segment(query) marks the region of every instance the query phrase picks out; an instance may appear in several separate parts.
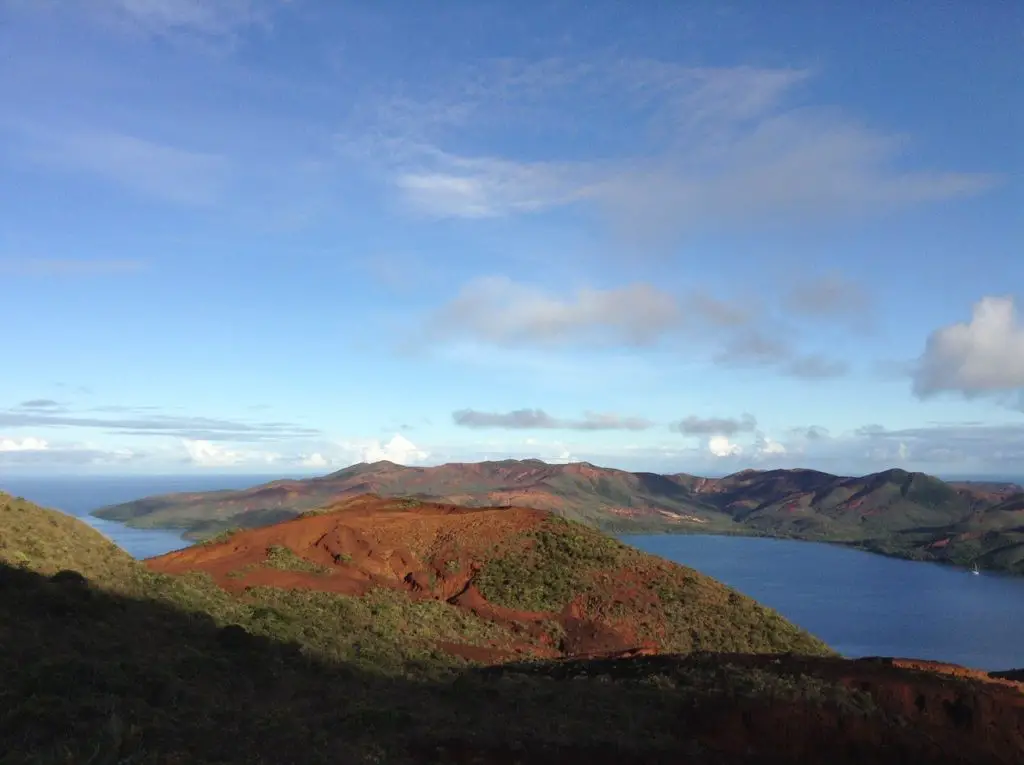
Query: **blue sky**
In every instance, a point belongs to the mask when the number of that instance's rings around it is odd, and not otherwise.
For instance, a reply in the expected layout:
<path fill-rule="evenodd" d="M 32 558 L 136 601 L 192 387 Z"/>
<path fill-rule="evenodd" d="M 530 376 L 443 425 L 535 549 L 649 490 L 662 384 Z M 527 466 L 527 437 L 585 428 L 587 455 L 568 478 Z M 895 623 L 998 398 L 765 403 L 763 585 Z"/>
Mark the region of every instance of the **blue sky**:
<path fill-rule="evenodd" d="M 347 3 L 306 0 L 0 0 L 0 275 L 7 321 L 0 338 L 0 473 L 324 472 L 366 459 L 421 464 L 512 457 L 586 461 L 631 469 L 719 474 L 747 467 L 805 466 L 852 474 L 896 466 L 944 474 L 1024 474 L 1024 298 L 1021 8 L 1012 2 L 931 5 L 791 2 L 770 9 L 750 3 Z"/>

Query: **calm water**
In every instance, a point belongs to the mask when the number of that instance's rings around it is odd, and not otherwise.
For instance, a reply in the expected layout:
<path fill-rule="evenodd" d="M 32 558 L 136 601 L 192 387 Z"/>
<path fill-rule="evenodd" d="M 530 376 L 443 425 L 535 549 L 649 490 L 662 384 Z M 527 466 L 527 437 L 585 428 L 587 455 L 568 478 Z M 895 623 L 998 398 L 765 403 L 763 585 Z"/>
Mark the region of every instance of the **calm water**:
<path fill-rule="evenodd" d="M 721 581 L 775 609 L 847 656 L 889 655 L 941 660 L 984 669 L 1001 669 L 1024 666 L 1024 578 L 986 574 L 975 576 L 944 566 L 899 560 L 834 546 L 781 540 L 720 536 L 626 536 L 622 539 L 645 551 L 688 565 Z M 81 518 L 137 558 L 150 557 L 189 545 L 174 531 L 134 529 L 92 517 L 87 513 L 102 506 L 167 492 L 242 488 L 271 480 L 264 476 L 174 476 L 127 478 L 0 478 L 0 489 Z"/>
<path fill-rule="evenodd" d="M 900 656 L 939 660 L 990 670 L 1024 667 L 1024 578 L 987 574 L 977 576 L 943 565 L 906 561 L 834 546 L 795 541 L 723 536 L 623 536 L 630 545 L 699 570 L 772 607 L 846 656 Z"/>
<path fill-rule="evenodd" d="M 91 511 L 106 505 L 119 503 L 157 494 L 184 491 L 202 491 L 244 488 L 271 480 L 265 476 L 217 476 L 115 477 L 0 478 L 0 490 L 25 498 L 45 507 L 60 510 L 80 518 L 98 530 L 136 558 L 150 557 L 188 546 L 190 542 L 183 540 L 177 531 L 134 529 L 119 523 L 104 520 L 88 515 Z"/>

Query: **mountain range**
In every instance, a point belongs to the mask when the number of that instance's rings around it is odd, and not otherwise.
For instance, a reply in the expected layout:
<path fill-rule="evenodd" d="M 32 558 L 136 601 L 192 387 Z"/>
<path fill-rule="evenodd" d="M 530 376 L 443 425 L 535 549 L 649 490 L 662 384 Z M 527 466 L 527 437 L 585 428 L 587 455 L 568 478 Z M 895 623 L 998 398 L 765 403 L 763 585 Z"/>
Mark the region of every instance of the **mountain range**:
<path fill-rule="evenodd" d="M 945 482 L 933 476 L 894 469 L 859 477 L 839 476 L 809 469 L 746 470 L 718 479 L 680 473 L 665 475 L 598 467 L 588 463 L 551 464 L 531 459 L 446 464 L 434 467 L 406 467 L 386 461 L 358 464 L 319 478 L 274 481 L 247 489 L 163 495 L 101 508 L 94 515 L 138 527 L 184 529 L 188 538 L 202 539 L 229 528 L 253 528 L 285 520 L 343 498 L 363 494 L 440 501 L 471 507 L 516 505 L 545 511 L 616 533 L 704 533 L 760 535 L 848 544 L 888 555 L 1024 573 L 1024 486 L 1003 482 Z"/>

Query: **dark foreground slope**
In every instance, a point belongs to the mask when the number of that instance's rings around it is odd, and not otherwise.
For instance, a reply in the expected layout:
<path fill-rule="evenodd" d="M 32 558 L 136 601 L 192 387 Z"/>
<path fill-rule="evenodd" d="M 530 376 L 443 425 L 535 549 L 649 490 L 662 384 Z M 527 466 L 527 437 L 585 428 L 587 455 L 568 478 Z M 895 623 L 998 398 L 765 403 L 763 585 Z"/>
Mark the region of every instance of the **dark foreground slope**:
<path fill-rule="evenodd" d="M 358 609 L 334 614 L 328 604 L 363 600 L 366 596 L 324 594 L 299 620 L 289 604 L 264 600 L 265 586 L 231 594 L 204 575 L 166 576 L 129 561 L 119 571 L 104 565 L 106 547 L 84 533 L 70 563 L 80 571 L 44 575 L 51 562 L 24 560 L 30 536 L 47 533 L 46 544 L 63 545 L 61 518 L 23 506 L 17 513 L 0 511 L 0 678 L 0 763 L 191 765 L 202 763 L 288 764 L 293 763 L 478 763 L 651 763 L 1015 763 L 1024 753 L 1024 686 L 946 667 L 910 667 L 883 660 L 848 661 L 826 656 L 709 653 L 576 659 L 479 666 L 450 657 L 403 654 L 399 646 L 388 660 L 381 646 L 419 637 L 426 626 L 396 600 L 369 603 L 361 625 Z M 326 635 L 358 631 L 368 654 L 380 653 L 380 661 L 349 659 L 331 651 Z"/>
<path fill-rule="evenodd" d="M 894 470 L 853 478 L 806 470 L 743 471 L 717 480 L 681 474 L 660 475 L 601 468 L 585 463 L 552 466 L 537 460 L 457 463 L 427 468 L 405 467 L 386 462 L 357 465 L 321 478 L 275 482 L 240 491 L 192 493 L 153 497 L 98 510 L 96 515 L 142 527 L 188 528 L 188 536 L 198 539 L 228 527 L 255 527 L 277 522 L 332 501 L 368 492 L 393 497 L 420 497 L 475 507 L 513 504 L 543 510 L 608 531 L 628 533 L 741 533 L 844 543 L 891 555 L 1024 573 L 1024 489 L 1016 484 L 947 483 L 926 474 Z"/>

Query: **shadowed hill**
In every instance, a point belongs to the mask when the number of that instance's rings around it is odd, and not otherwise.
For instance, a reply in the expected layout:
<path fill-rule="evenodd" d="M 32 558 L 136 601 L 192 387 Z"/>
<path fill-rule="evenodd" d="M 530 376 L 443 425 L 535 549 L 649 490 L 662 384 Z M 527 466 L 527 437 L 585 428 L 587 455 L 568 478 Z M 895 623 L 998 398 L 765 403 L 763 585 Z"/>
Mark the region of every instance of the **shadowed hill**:
<path fill-rule="evenodd" d="M 605 530 L 626 533 L 740 533 L 853 544 L 873 551 L 917 559 L 979 565 L 1020 573 L 1024 572 L 1024 561 L 1017 552 L 1020 541 L 1001 516 L 981 512 L 1024 496 L 1024 489 L 1016 484 L 944 482 L 934 477 L 895 469 L 853 479 L 805 469 L 759 471 L 749 470 L 713 480 L 684 474 L 633 473 L 580 463 L 552 466 L 537 460 L 507 461 L 458 463 L 426 468 L 405 467 L 386 462 L 356 465 L 320 478 L 274 482 L 244 490 L 170 495 L 149 498 L 97 510 L 97 516 L 141 527 L 183 528 L 191 538 L 202 538 L 228 527 L 250 528 L 274 523 L 337 500 L 365 493 L 443 501 L 471 507 L 514 505 L 542 510 Z M 970 538 L 951 539 L 965 532 L 985 535 L 985 543 L 960 544 Z"/>
<path fill-rule="evenodd" d="M 400 765 L 592 762 L 601 765 L 812 763 L 1015 763 L 1024 752 L 1024 686 L 952 667 L 877 660 L 848 661 L 830 657 L 706 653 L 542 661 L 479 668 L 404 646 L 419 641 L 433 621 L 414 618 L 415 608 L 459 610 L 433 600 L 417 601 L 399 587 L 374 588 L 402 598 L 381 599 L 305 589 L 316 596 L 298 612 L 283 588 L 258 586 L 230 594 L 208 575 L 160 575 L 129 559 L 104 569 L 84 549 L 72 564 L 111 577 L 107 584 L 65 570 L 46 576 L 57 564 L 41 559 L 0 564 L 0 760 L 6 765 L 131 763 L 135 765 L 381 763 Z M 50 513 L 25 506 L 0 518 L 5 541 L 22 536 L 28 515 L 47 543 L 55 545 L 80 522 L 50 525 Z M 351 529 L 377 500 L 368 499 L 289 525 L 278 542 L 297 542 L 306 520 L 330 525 L 348 513 Z M 217 561 L 267 541 L 251 532 L 204 548 Z M 450 516 L 465 521 L 467 510 L 411 512 L 427 525 Z M 423 528 L 405 545 L 411 555 L 437 547 Z M 360 565 L 368 571 L 385 556 L 387 529 Z M 336 649 L 338 633 L 356 633 L 359 641 L 355 655 Z M 79 527 L 79 540 L 94 551 L 104 547 Z"/>

